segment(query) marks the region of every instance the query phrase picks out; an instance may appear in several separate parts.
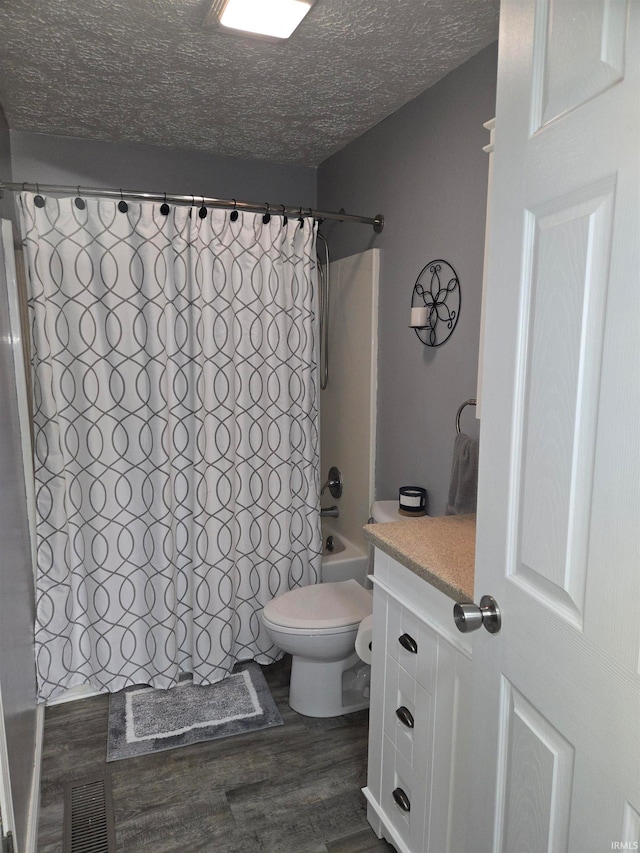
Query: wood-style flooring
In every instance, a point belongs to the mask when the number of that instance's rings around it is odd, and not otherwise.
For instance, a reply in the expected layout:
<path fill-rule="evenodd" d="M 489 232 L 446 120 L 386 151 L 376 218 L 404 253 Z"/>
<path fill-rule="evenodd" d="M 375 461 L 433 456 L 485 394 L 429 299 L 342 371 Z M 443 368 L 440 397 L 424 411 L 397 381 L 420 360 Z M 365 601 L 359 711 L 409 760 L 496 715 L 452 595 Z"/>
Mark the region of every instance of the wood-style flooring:
<path fill-rule="evenodd" d="M 65 782 L 102 776 L 108 770 L 112 781 L 118 853 L 320 853 L 379 853 L 395 849 L 377 837 L 366 821 L 366 803 L 360 789 L 366 784 L 368 713 L 364 711 L 330 719 L 315 719 L 298 715 L 287 704 L 290 659 L 262 668 L 284 722 L 283 726 L 140 757 L 105 764 L 107 729 L 108 697 L 104 695 L 47 708 L 45 722 L 38 852 L 59 853 L 62 849 Z"/>

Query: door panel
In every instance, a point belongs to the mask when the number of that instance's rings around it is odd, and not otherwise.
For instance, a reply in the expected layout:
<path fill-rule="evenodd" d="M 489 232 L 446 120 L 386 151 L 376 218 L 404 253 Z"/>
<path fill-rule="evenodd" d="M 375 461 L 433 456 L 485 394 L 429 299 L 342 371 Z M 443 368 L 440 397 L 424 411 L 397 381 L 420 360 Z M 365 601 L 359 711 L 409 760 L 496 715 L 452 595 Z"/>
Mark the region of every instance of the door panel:
<path fill-rule="evenodd" d="M 498 758 L 502 788 L 498 798 L 506 805 L 501 819 L 497 848 L 513 851 L 563 850 L 567 848 L 569 833 L 569 806 L 573 779 L 574 747 L 503 677 L 500 742 Z"/>
<path fill-rule="evenodd" d="M 533 53 L 536 57 L 533 96 L 532 102 L 535 110 L 532 125 L 532 132 L 597 96 L 624 77 L 624 52 L 626 34 L 625 15 L 618 7 L 627 4 L 609 0 L 557 0 L 550 2 L 539 0 Z"/>
<path fill-rule="evenodd" d="M 525 215 L 526 240 L 524 249 L 528 267 L 525 271 L 523 293 L 525 318 L 521 325 L 523 341 L 518 344 L 522 356 L 515 381 L 522 385 L 521 408 L 516 411 L 516 440 L 521 448 L 520 494 L 512 506 L 515 513 L 521 507 L 518 555 L 510 567 L 512 579 L 581 630 L 583 622 L 596 421 L 608 276 L 615 181 L 609 180 L 562 199 L 552 199 L 541 212 L 527 211 Z"/>
<path fill-rule="evenodd" d="M 629 845 L 634 844 L 640 846 L 640 813 L 626 800 L 623 809 L 623 824 L 621 834 L 621 839 Z M 627 849 L 633 849 L 632 847 Z"/>

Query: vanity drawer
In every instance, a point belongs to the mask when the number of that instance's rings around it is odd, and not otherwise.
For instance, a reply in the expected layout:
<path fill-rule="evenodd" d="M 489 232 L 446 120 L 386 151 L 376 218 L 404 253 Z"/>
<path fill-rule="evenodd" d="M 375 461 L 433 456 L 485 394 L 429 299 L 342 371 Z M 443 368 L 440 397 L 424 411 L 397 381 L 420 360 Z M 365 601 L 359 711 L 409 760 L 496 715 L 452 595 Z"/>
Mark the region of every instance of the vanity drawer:
<path fill-rule="evenodd" d="M 389 655 L 387 661 L 387 677 L 385 686 L 383 731 L 396 750 L 416 772 L 426 777 L 428 772 L 428 763 L 432 745 L 433 697 Z"/>
<path fill-rule="evenodd" d="M 433 693 L 437 658 L 438 637 L 436 633 L 409 610 L 392 597 L 388 597 L 387 622 L 387 653 L 429 693 Z"/>
<path fill-rule="evenodd" d="M 381 800 L 380 804 L 388 821 L 411 853 L 421 853 L 424 848 L 424 842 L 426 807 L 426 782 L 397 750 L 392 742 L 385 736 L 383 741 Z"/>

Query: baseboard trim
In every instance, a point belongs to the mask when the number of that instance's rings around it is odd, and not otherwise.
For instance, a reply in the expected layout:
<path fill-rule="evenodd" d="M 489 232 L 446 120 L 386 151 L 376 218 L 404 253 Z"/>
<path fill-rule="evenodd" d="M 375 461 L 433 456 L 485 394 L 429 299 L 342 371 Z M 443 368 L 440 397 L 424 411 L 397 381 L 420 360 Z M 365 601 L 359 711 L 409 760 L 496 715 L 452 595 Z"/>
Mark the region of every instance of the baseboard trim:
<path fill-rule="evenodd" d="M 45 708 L 45 704 L 37 704 L 36 709 L 36 735 L 33 772 L 27 835 L 25 841 L 25 853 L 37 853 L 38 830 L 40 803 L 40 788 L 42 764 Z"/>
<path fill-rule="evenodd" d="M 87 684 L 83 684 L 70 688 L 60 695 L 52 699 L 46 700 L 46 706 L 49 707 L 96 696 L 101 695 L 101 691 L 99 691 Z"/>

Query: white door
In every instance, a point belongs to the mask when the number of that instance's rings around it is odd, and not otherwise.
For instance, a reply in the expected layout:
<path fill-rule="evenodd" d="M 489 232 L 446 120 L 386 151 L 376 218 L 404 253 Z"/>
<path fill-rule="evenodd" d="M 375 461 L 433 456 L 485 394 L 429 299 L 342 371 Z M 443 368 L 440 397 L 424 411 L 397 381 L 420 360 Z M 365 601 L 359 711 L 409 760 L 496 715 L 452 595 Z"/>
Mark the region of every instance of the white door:
<path fill-rule="evenodd" d="M 640 0 L 502 0 L 490 250 L 487 292 L 475 595 L 492 594 L 502 609 L 503 628 L 495 637 L 481 629 L 474 636 L 474 737 L 468 764 L 472 802 L 468 823 L 468 853 L 638 850 L 640 836 Z"/>
<path fill-rule="evenodd" d="M 15 319 L 15 267 L 10 223 L 2 219 L 0 238 L 0 806 L 5 833 L 11 831 L 17 853 L 28 853 L 36 849 L 36 826 L 38 782 L 36 764 L 39 754 L 39 714 L 36 708 L 35 657 L 33 631 L 34 619 L 33 571 L 27 515 L 27 502 L 17 390 L 22 359 L 19 323 L 9 321 Z"/>

